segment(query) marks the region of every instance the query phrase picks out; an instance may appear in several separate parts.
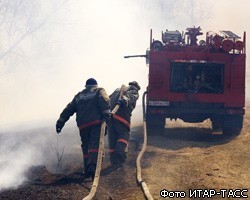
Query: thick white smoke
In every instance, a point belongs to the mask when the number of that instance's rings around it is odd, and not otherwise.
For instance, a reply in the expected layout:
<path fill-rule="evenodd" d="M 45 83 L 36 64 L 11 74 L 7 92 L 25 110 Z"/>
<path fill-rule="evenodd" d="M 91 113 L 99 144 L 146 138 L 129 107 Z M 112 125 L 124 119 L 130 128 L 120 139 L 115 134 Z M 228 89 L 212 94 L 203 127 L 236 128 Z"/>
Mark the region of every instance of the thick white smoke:
<path fill-rule="evenodd" d="M 2 133 L 0 136 L 1 139 L 0 144 L 0 175 L 1 179 L 0 180 L 0 190 L 5 189 L 11 187 L 16 187 L 22 183 L 26 180 L 24 174 L 29 167 L 33 165 L 36 165 L 42 162 L 41 147 L 37 140 L 39 137 L 30 136 L 29 138 L 26 138 L 27 134 L 22 133 L 18 135 L 13 133 L 5 134 Z"/>
<path fill-rule="evenodd" d="M 16 149 L 11 149 L 7 146 L 8 147 L 4 146 L 8 144 L 9 143 L 4 143 L 6 144 L 1 146 L 1 161 L 0 175 L 1 179 L 0 184 L 0 189 L 5 189 L 10 187 L 14 187 L 19 185 L 23 182 L 25 181 L 25 177 L 23 175 L 24 172 L 30 167 L 33 162 L 32 158 L 38 155 L 34 155 L 35 152 L 33 150 L 31 146 L 24 145 L 21 147 L 13 147 Z"/>
<path fill-rule="evenodd" d="M 4 132 L 0 133 L 0 191 L 10 188 L 15 188 L 27 180 L 26 175 L 30 167 L 33 166 L 44 165 L 51 173 L 63 173 L 63 170 L 72 162 L 76 165 L 81 166 L 82 162 L 80 143 L 80 137 L 77 130 L 70 121 L 65 127 L 61 134 L 57 135 L 53 127 L 41 128 L 43 127 L 23 130 L 24 131 Z M 61 161 L 58 160 L 57 153 L 62 157 Z"/>

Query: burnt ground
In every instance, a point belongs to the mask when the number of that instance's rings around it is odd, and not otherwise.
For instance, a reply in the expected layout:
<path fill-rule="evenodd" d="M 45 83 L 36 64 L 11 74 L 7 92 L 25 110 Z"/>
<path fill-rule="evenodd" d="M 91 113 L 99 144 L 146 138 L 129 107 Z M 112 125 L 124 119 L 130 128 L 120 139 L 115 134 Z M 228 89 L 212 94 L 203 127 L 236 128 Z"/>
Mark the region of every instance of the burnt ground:
<path fill-rule="evenodd" d="M 244 127 L 241 134 L 235 138 L 230 138 L 217 134 L 211 132 L 209 121 L 198 124 L 187 124 L 180 121 L 174 122 L 167 121 L 167 127 L 164 135 L 159 135 L 149 136 L 147 150 L 143 156 L 142 161 L 142 178 L 146 182 L 151 193 L 154 199 L 165 199 L 160 196 L 160 191 L 164 189 L 171 191 L 185 191 L 187 196 L 184 199 L 189 199 L 188 195 L 190 189 L 212 189 L 219 191 L 222 189 L 250 189 L 250 118 L 249 107 L 247 107 L 246 116 L 244 120 Z M 7 199 L 12 200 L 23 199 L 27 200 L 32 199 L 48 200 L 49 199 L 64 199 L 79 200 L 86 196 L 90 190 L 92 182 L 89 180 L 83 180 L 81 175 L 82 167 L 80 163 L 81 156 L 78 150 L 74 155 L 64 155 L 75 158 L 69 163 L 68 163 L 61 173 L 53 173 L 44 166 L 37 166 L 29 168 L 26 173 L 28 180 L 18 188 L 5 190 L 0 192 L 0 199 Z M 129 150 L 128 159 L 124 166 L 114 171 L 109 171 L 109 165 L 108 154 L 106 154 L 102 167 L 102 173 L 97 191 L 94 199 L 98 200 L 105 199 L 115 199 L 140 200 L 145 198 L 141 189 L 136 180 L 136 158 L 141 147 L 143 130 L 141 125 L 133 128 L 129 145 Z M 215 195 L 212 199 L 222 199 L 222 195 Z M 250 196 L 250 191 L 243 194 Z M 74 159 L 79 160 L 74 163 Z"/>

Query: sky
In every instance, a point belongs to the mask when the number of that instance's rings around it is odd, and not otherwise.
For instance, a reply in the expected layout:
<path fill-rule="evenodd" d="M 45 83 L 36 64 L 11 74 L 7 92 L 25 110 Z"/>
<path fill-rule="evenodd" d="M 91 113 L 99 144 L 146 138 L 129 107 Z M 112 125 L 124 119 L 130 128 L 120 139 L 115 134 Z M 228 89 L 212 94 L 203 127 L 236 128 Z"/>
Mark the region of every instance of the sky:
<path fill-rule="evenodd" d="M 153 38 L 160 39 L 160 33 L 166 29 L 184 31 L 189 26 L 200 26 L 204 32 L 209 31 L 230 30 L 242 37 L 244 31 L 250 32 L 249 14 L 248 9 L 250 2 L 245 0 L 234 1 L 230 0 L 225 1 L 221 0 L 184 0 L 180 1 L 148 0 L 142 0 L 134 1 L 130 0 L 84 1 L 64 0 L 58 8 L 52 7 L 49 1 L 44 1 L 35 0 L 40 3 L 41 9 L 37 13 L 32 13 L 34 25 L 49 15 L 47 20 L 40 28 L 28 36 L 13 49 L 13 53 L 0 60 L 0 108 L 1 112 L 0 119 L 0 129 L 11 127 L 18 125 L 29 126 L 29 122 L 37 122 L 49 120 L 54 124 L 62 110 L 78 91 L 83 90 L 87 78 L 94 77 L 98 82 L 99 86 L 105 88 L 109 94 L 115 89 L 135 79 L 141 86 L 140 97 L 145 90 L 147 85 L 148 69 L 143 58 L 123 59 L 124 55 L 144 54 L 149 45 L 149 35 L 151 27 L 153 31 Z M 17 24 L 24 21 L 16 21 Z M 14 53 L 20 55 L 16 57 Z"/>
<path fill-rule="evenodd" d="M 17 0 L 1 1 L 0 6 L 0 137 L 0 190 L 20 185 L 25 179 L 25 172 L 30 166 L 47 163 L 56 164 L 51 148 L 58 138 L 55 132 L 55 123 L 64 107 L 73 99 L 74 95 L 84 88 L 86 80 L 91 77 L 96 79 L 100 87 L 104 87 L 109 95 L 118 87 L 131 81 L 136 80 L 141 86 L 139 104 L 141 104 L 141 97 L 147 86 L 148 70 L 144 58 L 123 59 L 125 55 L 144 54 L 149 45 L 150 28 L 153 30 L 153 39 L 161 39 L 161 31 L 167 30 L 174 30 L 185 31 L 187 27 L 200 26 L 204 32 L 209 31 L 230 30 L 238 35 L 243 37 L 243 32 L 247 31 L 247 51 L 250 45 L 248 38 L 250 30 L 249 14 L 250 1 L 244 0 L 139 0 L 90 0 L 23 0 L 21 6 L 16 8 Z M 60 148 L 72 139 L 72 144 L 67 144 L 65 152 L 69 152 L 68 148 L 72 148 L 78 140 L 78 152 L 80 143 L 77 127 L 69 129 L 69 124 L 74 124 L 74 116 L 70 121 L 66 124 L 60 136 Z M 32 130 L 31 127 L 47 127 L 47 129 Z M 249 67 L 247 63 L 247 74 L 248 78 L 247 91 L 249 86 Z M 140 120 L 138 109 L 135 113 L 136 120 Z M 8 8 L 4 2 L 10 3 Z M 77 133 L 72 137 L 72 132 Z M 249 92 L 246 96 L 249 100 Z M 249 63 L 249 56 L 246 61 Z M 8 130 L 8 134 L 3 134 Z"/>

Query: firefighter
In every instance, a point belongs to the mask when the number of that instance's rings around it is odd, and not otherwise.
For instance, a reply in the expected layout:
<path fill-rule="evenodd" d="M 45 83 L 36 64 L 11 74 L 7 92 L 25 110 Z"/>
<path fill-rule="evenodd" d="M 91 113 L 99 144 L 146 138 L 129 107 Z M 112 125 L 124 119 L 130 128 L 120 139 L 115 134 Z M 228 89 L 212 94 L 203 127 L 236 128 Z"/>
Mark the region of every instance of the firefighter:
<path fill-rule="evenodd" d="M 116 89 L 110 96 L 111 108 L 112 110 L 117 104 L 121 106 L 120 107 L 117 112 L 116 112 L 108 123 L 108 131 L 109 145 L 110 161 L 112 166 L 121 166 L 125 161 L 127 157 L 126 152 L 128 145 L 129 136 L 130 128 L 131 114 L 134 109 L 136 105 L 136 102 L 139 97 L 138 91 L 140 90 L 140 85 L 135 81 L 131 81 L 133 82 L 129 82 L 129 86 L 125 90 L 120 100 L 119 101 L 120 89 Z"/>
<path fill-rule="evenodd" d="M 84 177 L 87 178 L 91 177 L 94 178 L 97 160 L 101 127 L 101 123 L 110 119 L 112 115 L 110 111 L 110 100 L 104 88 L 99 88 L 96 80 L 90 77 L 86 82 L 85 89 L 84 89 L 74 96 L 73 100 L 71 101 L 61 113 L 59 118 L 56 123 L 56 132 L 59 134 L 67 121 L 75 112 L 77 125 L 79 129 L 82 145 L 81 144 L 83 154 L 84 172 Z"/>

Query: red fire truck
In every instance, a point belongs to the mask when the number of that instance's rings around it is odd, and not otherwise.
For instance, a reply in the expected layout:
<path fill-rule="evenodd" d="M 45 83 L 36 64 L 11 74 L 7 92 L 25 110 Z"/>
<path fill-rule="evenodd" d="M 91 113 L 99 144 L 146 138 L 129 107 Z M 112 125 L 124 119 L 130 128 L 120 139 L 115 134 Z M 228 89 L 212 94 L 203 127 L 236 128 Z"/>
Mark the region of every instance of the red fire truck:
<path fill-rule="evenodd" d="M 200 27 L 194 27 L 192 28 L 187 28 L 185 32 L 173 31 L 165 30 L 162 34 L 161 41 L 152 39 L 152 30 L 150 36 L 150 48 L 145 56 L 147 60 L 149 68 L 149 76 L 147 89 L 146 110 L 146 120 L 149 133 L 164 132 L 166 118 L 173 119 L 179 118 L 185 122 L 193 123 L 202 122 L 207 119 L 211 119 L 212 129 L 215 131 L 221 131 L 227 135 L 236 135 L 240 133 L 243 125 L 243 121 L 245 102 L 245 79 L 246 57 L 246 34 L 245 31 L 242 38 L 230 31 L 207 32 L 204 40 L 198 40 L 198 36 L 203 35 Z"/>

